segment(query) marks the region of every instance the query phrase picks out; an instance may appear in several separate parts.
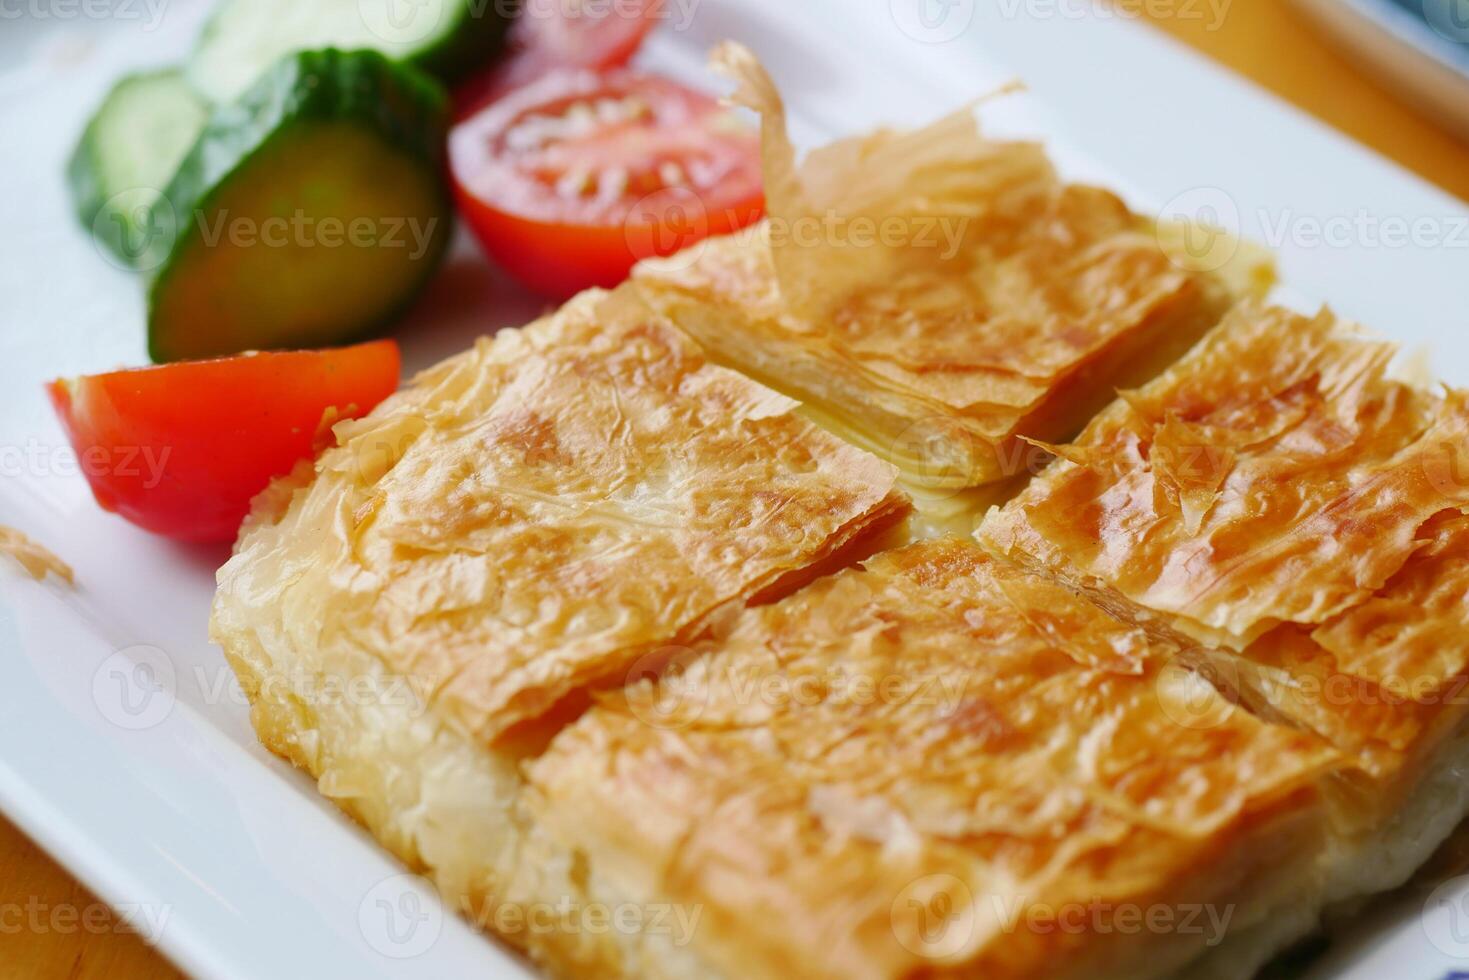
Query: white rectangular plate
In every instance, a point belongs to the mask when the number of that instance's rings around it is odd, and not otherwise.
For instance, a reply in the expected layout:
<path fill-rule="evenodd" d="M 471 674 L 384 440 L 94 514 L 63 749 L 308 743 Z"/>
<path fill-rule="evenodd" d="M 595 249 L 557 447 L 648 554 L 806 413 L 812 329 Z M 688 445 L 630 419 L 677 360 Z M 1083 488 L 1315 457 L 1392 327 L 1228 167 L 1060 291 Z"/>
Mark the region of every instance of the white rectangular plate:
<path fill-rule="evenodd" d="M 250 730 L 243 698 L 205 633 L 213 576 L 224 550 L 178 548 L 97 510 L 42 396 L 43 379 L 144 363 L 142 295 L 134 276 L 111 267 L 70 215 L 61 174 L 86 114 L 121 70 L 180 58 L 197 28 L 201 3 L 32 4 L 30 20 L 7 19 L 0 41 L 0 250 L 0 523 L 20 527 L 76 566 L 75 593 L 0 569 L 0 808 L 108 900 L 130 913 L 182 967 L 201 977 L 507 977 L 525 975 L 521 963 L 422 897 L 417 908 L 397 891 L 399 868 L 299 775 L 261 750 Z M 1432 345 L 1440 374 L 1469 382 L 1465 287 L 1469 282 L 1469 214 L 1461 204 L 1139 25 L 1086 0 L 749 0 L 683 0 L 692 26 L 666 25 L 644 56 L 647 65 L 712 86 L 701 65 L 711 43 L 729 36 L 754 46 L 783 85 L 803 141 L 927 120 L 1015 77 L 1026 80 L 1031 93 L 985 106 L 995 128 L 1045 135 L 1069 172 L 1120 188 L 1138 208 L 1211 216 L 1277 248 L 1296 303 L 1322 301 L 1412 345 Z M 488 275 L 470 243 L 462 240 L 431 294 L 400 332 L 412 367 L 422 366 L 500 325 L 524 322 L 540 305 Z M 1321 975 L 1438 979 L 1469 947 L 1434 946 L 1415 913 L 1363 932 Z M 1220 5 L 1178 0 L 1177 15 L 1209 16 Z M 105 23 L 84 20 L 100 6 L 114 12 Z"/>

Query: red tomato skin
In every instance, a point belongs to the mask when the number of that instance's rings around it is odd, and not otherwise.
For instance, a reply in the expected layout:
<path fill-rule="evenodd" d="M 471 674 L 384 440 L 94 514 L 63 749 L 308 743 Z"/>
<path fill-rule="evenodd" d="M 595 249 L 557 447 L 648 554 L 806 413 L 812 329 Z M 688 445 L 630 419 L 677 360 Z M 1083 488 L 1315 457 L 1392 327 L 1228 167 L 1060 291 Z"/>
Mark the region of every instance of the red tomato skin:
<path fill-rule="evenodd" d="M 314 456 L 324 415 L 334 407 L 340 419 L 364 415 L 398 388 L 400 356 L 396 342 L 384 340 L 336 350 L 263 353 L 121 371 L 50 382 L 46 390 L 99 505 L 144 529 L 180 541 L 211 543 L 232 541 L 254 498 L 273 478 L 289 472 L 299 460 Z"/>
<path fill-rule="evenodd" d="M 709 119 L 724 110 L 715 99 L 657 75 L 618 69 L 608 72 L 558 71 L 518 90 L 457 125 L 450 136 L 450 174 L 460 214 L 488 255 L 523 285 L 548 298 L 561 300 L 589 287 L 611 288 L 624 281 L 636 262 L 649 256 L 674 254 L 706 237 L 728 234 L 758 221 L 765 213 L 757 132 L 717 134 L 706 127 Z M 520 119 L 537 113 L 543 106 L 632 94 L 656 105 L 657 123 L 648 130 L 676 161 L 681 153 L 703 152 L 728 164 L 724 177 L 710 186 L 678 186 L 585 213 L 578 204 L 565 204 L 524 175 L 516 158 L 499 148 L 508 128 Z"/>
<path fill-rule="evenodd" d="M 512 25 L 506 53 L 492 68 L 458 86 L 453 94 L 457 119 L 467 118 L 517 88 L 535 81 L 548 72 L 560 68 L 603 70 L 627 66 L 657 22 L 664 17 L 664 0 L 617 0 L 600 19 L 581 25 L 563 16 L 565 0 L 526 0 L 517 21 Z"/>
<path fill-rule="evenodd" d="M 646 237 L 625 226 L 616 227 L 551 223 L 521 217 L 484 203 L 455 181 L 455 193 L 461 215 L 488 255 L 517 281 L 539 295 L 558 300 L 564 300 L 589 287 L 612 288 L 625 281 L 636 262 L 651 255 L 669 255 L 696 242 L 680 239 L 671 247 L 635 247 L 633 242 Z M 763 194 L 756 194 L 707 217 L 707 230 L 702 228 L 699 238 L 730 234 L 761 219 L 764 207 Z"/>

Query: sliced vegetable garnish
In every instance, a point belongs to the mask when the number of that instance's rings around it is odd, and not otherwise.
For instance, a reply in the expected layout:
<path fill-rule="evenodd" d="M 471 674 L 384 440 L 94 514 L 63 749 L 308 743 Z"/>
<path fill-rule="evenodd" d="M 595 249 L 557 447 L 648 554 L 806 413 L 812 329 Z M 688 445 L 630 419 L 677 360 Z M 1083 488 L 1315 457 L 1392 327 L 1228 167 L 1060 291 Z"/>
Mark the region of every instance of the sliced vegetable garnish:
<path fill-rule="evenodd" d="M 327 48 L 376 50 L 396 60 L 409 62 L 450 82 L 492 62 L 502 47 L 504 35 L 516 4 L 510 0 L 221 0 L 206 25 L 188 64 L 188 77 L 193 86 L 211 100 L 222 104 L 240 95 L 282 57 L 301 50 Z"/>
<path fill-rule="evenodd" d="M 523 0 L 521 12 L 511 27 L 504 55 L 493 67 L 463 84 L 455 94 L 461 117 L 467 117 L 515 89 L 536 81 L 554 70 L 564 68 L 599 70 L 623 67 L 628 63 L 667 8 L 666 0 L 605 0 L 589 3 L 584 0 Z"/>
<path fill-rule="evenodd" d="M 237 102 L 217 108 L 157 206 L 156 227 L 174 226 L 149 296 L 149 348 L 156 361 L 222 356 L 246 350 L 327 346 L 363 337 L 397 316 L 425 285 L 451 239 L 452 205 L 442 163 L 449 111 L 442 88 L 412 66 L 396 64 L 374 51 L 339 51 L 300 52 L 280 62 Z"/>
<path fill-rule="evenodd" d="M 451 168 L 462 214 L 492 257 L 527 286 L 551 297 L 565 296 L 590 286 L 612 286 L 621 281 L 639 258 L 676 252 L 707 236 L 727 233 L 759 219 L 763 206 L 758 135 L 716 100 L 667 79 L 625 70 L 609 72 L 561 71 L 516 91 L 454 128 L 450 138 Z"/>
<path fill-rule="evenodd" d="M 78 216 L 99 243 L 126 267 L 140 267 L 154 243 L 152 238 L 166 230 L 152 227 L 153 207 L 204 126 L 209 109 L 176 69 L 129 75 L 118 81 L 92 117 L 68 165 L 68 183 Z"/>
<path fill-rule="evenodd" d="M 276 476 L 289 472 L 298 460 L 312 456 L 328 422 L 365 414 L 397 388 L 401 360 L 396 342 L 385 340 L 336 350 L 260 353 L 57 380 L 47 390 L 99 504 L 145 529 L 177 539 L 206 542 L 232 540 L 256 495 Z"/>

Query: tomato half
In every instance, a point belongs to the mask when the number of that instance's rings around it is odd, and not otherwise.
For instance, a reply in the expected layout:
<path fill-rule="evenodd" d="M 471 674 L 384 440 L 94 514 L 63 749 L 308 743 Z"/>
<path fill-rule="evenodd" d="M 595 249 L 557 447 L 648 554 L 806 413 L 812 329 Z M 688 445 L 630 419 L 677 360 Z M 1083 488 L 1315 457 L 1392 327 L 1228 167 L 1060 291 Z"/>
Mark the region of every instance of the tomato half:
<path fill-rule="evenodd" d="M 450 161 L 461 212 L 489 254 L 521 282 L 544 295 L 561 298 L 591 286 L 611 287 L 622 281 L 638 258 L 675 253 L 709 235 L 727 234 L 760 218 L 763 204 L 758 132 L 714 99 L 658 76 L 620 70 L 606 73 L 558 72 L 516 91 L 453 129 L 450 138 Z"/>
<path fill-rule="evenodd" d="M 396 342 L 385 340 L 336 350 L 258 353 L 211 360 L 187 362 L 53 381 L 46 388 L 99 505 L 148 530 L 177 539 L 202 542 L 232 541 L 256 494 L 316 450 L 328 408 L 339 418 L 362 416 L 398 388 L 400 357 Z"/>
<path fill-rule="evenodd" d="M 459 86 L 454 96 L 461 118 L 470 115 L 514 89 L 530 83 L 559 68 L 601 70 L 622 67 L 633 57 L 655 24 L 673 9 L 665 0 L 522 0 L 520 12 L 511 28 L 505 55 L 486 73 Z"/>

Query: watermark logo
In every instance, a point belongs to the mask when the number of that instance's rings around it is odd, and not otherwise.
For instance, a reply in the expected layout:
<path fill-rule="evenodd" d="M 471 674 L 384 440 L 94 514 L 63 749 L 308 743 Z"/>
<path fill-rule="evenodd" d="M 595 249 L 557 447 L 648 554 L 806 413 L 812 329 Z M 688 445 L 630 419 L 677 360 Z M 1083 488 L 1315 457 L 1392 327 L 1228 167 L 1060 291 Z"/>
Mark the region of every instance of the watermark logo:
<path fill-rule="evenodd" d="M 937 499 L 948 498 L 996 476 L 1007 479 L 1025 474 L 1036 477 L 1055 457 L 1046 449 L 1020 439 L 1013 439 L 994 444 L 966 427 L 962 420 L 949 416 L 932 416 L 918 419 L 905 426 L 893 439 L 889 446 L 890 458 L 901 460 L 904 472 L 914 483 L 924 488 L 926 496 Z"/>
<path fill-rule="evenodd" d="M 626 243 L 634 259 L 663 257 L 664 267 L 678 269 L 687 268 L 695 263 L 704 250 L 700 246 L 709 237 L 711 225 L 708 210 L 701 196 L 688 187 L 665 187 L 641 197 L 629 210 L 624 225 Z"/>
<path fill-rule="evenodd" d="M 154 728 L 168 718 L 177 702 L 177 672 L 171 658 L 157 646 L 137 645 L 120 650 L 105 659 L 93 675 L 92 686 L 93 701 L 104 718 L 121 729 L 129 731 L 141 731 Z"/>
<path fill-rule="evenodd" d="M 124 271 L 150 271 L 158 267 L 170 252 L 178 234 L 177 215 L 169 199 L 153 188 L 135 187 L 117 193 L 107 201 L 94 217 L 91 230 L 94 246 L 105 261 Z"/>
<path fill-rule="evenodd" d="M 700 718 L 707 704 L 709 686 L 695 682 L 687 675 L 700 656 L 692 649 L 678 646 L 667 646 L 646 653 L 635 662 L 629 670 L 626 683 L 626 703 L 631 713 L 649 727 L 665 730 L 678 730 L 690 726 Z"/>
<path fill-rule="evenodd" d="M 892 440 L 889 457 L 904 460 L 904 470 L 918 483 L 939 497 L 954 496 L 963 488 L 975 482 L 975 458 L 987 455 L 985 444 L 958 420 L 948 416 L 935 416 L 916 420 L 908 425 Z"/>
<path fill-rule="evenodd" d="M 962 880 L 950 874 L 933 874 L 915 880 L 902 889 L 891 906 L 890 919 L 893 932 L 900 945 L 914 955 L 930 960 L 950 960 L 958 957 L 967 948 L 976 931 L 976 904 L 972 892 Z"/>
<path fill-rule="evenodd" d="M 1165 716 L 1181 727 L 1193 730 L 1209 730 L 1225 724 L 1232 716 L 1235 707 L 1219 692 L 1223 690 L 1235 690 L 1238 682 L 1237 667 L 1232 664 L 1211 663 L 1192 667 L 1175 658 L 1162 668 L 1155 679 L 1155 694 Z"/>
<path fill-rule="evenodd" d="M 1469 490 L 1469 447 L 1446 440 L 1432 447 L 1423 460 L 1424 472 L 1433 488 L 1446 497 L 1457 499 L 1464 497 Z"/>
<path fill-rule="evenodd" d="M 954 41 L 963 35 L 973 23 L 976 11 L 976 0 L 890 0 L 890 11 L 893 20 L 903 34 L 916 41 L 926 44 L 940 44 Z"/>
<path fill-rule="evenodd" d="M 1160 246 L 1176 263 L 1193 270 L 1211 272 L 1221 269 L 1233 259 L 1239 248 L 1241 220 L 1238 206 L 1231 196 L 1218 187 L 1198 187 L 1187 190 L 1168 201 L 1161 209 L 1156 227 Z"/>
<path fill-rule="evenodd" d="M 1423 0 L 1423 13 L 1431 27 L 1443 37 L 1456 43 L 1469 44 L 1469 0 Z"/>
<path fill-rule="evenodd" d="M 1431 892 L 1424 904 L 1421 921 L 1424 932 L 1431 945 L 1440 952 L 1452 958 L 1469 960 L 1469 876 L 1458 876 L 1442 883 Z"/>
<path fill-rule="evenodd" d="M 448 0 L 359 0 L 358 9 L 362 23 L 373 36 L 388 44 L 418 44 L 433 36 L 443 22 Z"/>
<path fill-rule="evenodd" d="M 361 934 L 375 952 L 392 959 L 411 959 L 425 954 L 436 944 L 443 930 L 445 916 L 442 902 L 436 890 L 422 877 L 409 874 L 399 874 L 383 880 L 368 891 L 359 906 L 358 921 Z"/>

